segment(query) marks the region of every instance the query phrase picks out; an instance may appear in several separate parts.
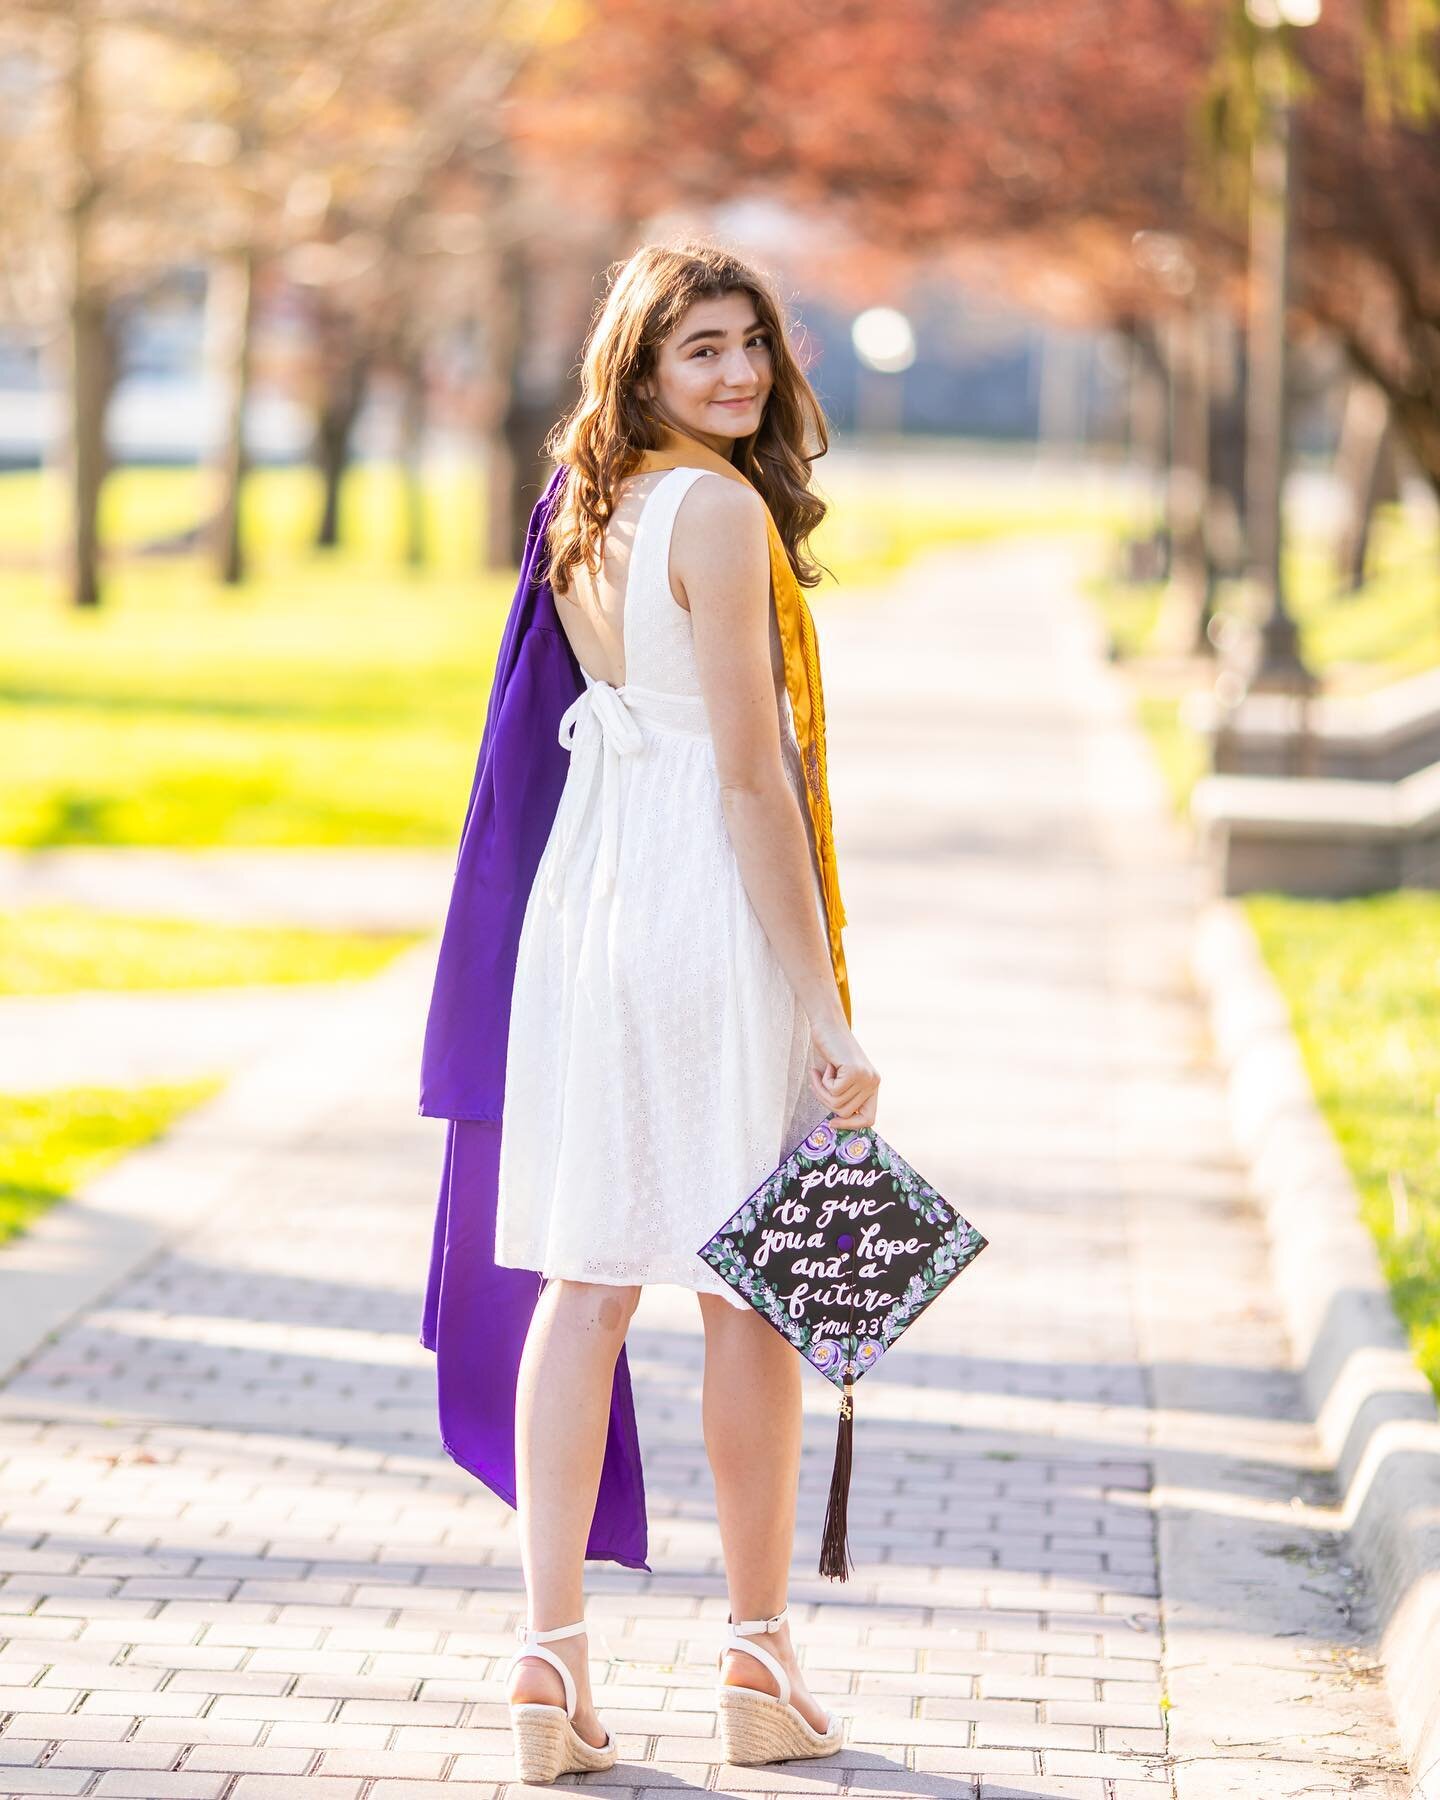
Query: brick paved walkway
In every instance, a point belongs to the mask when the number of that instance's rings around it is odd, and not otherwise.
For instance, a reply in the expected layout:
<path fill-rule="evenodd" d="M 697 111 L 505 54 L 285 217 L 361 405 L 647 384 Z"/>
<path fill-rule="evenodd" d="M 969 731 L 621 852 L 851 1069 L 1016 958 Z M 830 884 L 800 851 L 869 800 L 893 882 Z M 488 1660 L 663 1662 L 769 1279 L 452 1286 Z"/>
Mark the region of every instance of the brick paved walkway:
<path fill-rule="evenodd" d="M 853 1721 L 840 1757 L 749 1772 L 720 1765 L 710 1685 L 726 1605 L 698 1419 L 701 1342 L 693 1299 L 649 1290 L 630 1339 L 650 1497 L 652 1576 L 590 1564 L 587 1577 L 600 1710 L 620 1738 L 620 1768 L 575 1784 L 610 1796 L 662 1785 L 753 1795 L 799 1792 L 1090 1800 L 1406 1793 L 1368 1643 L 1368 1600 L 1344 1561 L 1267 1287 L 1264 1248 L 1231 1147 L 1184 960 L 1194 881 L 1060 563 L 1041 553 L 992 552 L 926 564 L 883 611 L 831 608 L 823 628 L 856 1023 L 885 1077 L 879 1126 L 988 1232 L 992 1247 L 859 1390 L 849 1584 L 813 1574 L 833 1437 L 832 1391 L 812 1380 L 793 1599 L 796 1638 L 816 1690 Z M 514 1793 L 500 1674 L 523 1605 L 512 1513 L 449 1462 L 435 1442 L 432 1361 L 416 1340 L 442 1128 L 414 1116 L 415 1068 L 430 967 L 422 954 L 382 982 L 343 1089 L 331 1080 L 256 1171 L 248 1192 L 85 1310 L 12 1376 L 1 1407 L 0 1793 L 374 1800 Z"/>

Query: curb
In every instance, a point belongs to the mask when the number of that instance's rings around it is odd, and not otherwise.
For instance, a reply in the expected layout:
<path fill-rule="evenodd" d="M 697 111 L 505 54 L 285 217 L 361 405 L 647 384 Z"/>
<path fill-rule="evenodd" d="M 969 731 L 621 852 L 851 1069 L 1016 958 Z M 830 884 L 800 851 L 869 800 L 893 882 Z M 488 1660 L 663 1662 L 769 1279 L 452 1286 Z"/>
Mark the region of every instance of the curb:
<path fill-rule="evenodd" d="M 1416 1774 L 1410 1800 L 1440 1800 L 1440 1414 L 1393 1309 L 1373 1240 L 1359 1215 L 1358 1196 L 1333 1135 L 1315 1100 L 1284 1002 L 1241 907 L 1217 898 L 1200 910 L 1191 952 L 1192 972 L 1208 1006 L 1214 1053 L 1226 1080 L 1235 1141 L 1247 1159 L 1268 1232 L 1275 1285 L 1323 1452 L 1336 1473 L 1344 1522 L 1354 1554 L 1371 1581 L 1378 1605 L 1387 1684 L 1403 1747 Z"/>

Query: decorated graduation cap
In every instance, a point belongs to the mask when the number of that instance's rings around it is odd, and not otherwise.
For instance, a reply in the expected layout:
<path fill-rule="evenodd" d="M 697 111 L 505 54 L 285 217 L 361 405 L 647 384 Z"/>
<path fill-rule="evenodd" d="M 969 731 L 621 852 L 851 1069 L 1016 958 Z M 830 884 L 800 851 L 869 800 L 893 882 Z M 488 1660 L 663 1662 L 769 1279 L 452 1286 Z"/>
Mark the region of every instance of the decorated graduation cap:
<path fill-rule="evenodd" d="M 838 1127 L 826 1121 L 803 1139 L 699 1250 L 699 1255 L 825 1377 L 842 1390 L 836 1448 L 818 1572 L 841 1581 L 848 1576 L 847 1510 L 852 1456 L 854 1383 L 891 1350 L 905 1331 L 989 1242 L 927 1183 L 873 1127 Z"/>

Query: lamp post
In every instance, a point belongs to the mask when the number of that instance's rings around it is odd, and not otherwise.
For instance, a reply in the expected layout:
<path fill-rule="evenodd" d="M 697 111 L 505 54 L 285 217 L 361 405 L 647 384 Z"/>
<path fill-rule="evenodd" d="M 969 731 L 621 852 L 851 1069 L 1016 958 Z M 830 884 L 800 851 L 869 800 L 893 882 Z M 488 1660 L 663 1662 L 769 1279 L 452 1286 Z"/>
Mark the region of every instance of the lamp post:
<path fill-rule="evenodd" d="M 1246 0 L 1247 13 L 1260 32 L 1254 60 L 1258 113 L 1252 156 L 1250 235 L 1249 384 L 1247 414 L 1247 502 L 1249 571 L 1260 597 L 1259 642 L 1242 690 L 1308 695 L 1317 684 L 1299 652 L 1297 627 L 1286 606 L 1283 572 L 1283 490 L 1288 456 L 1287 347 L 1286 328 L 1292 242 L 1293 181 L 1296 126 L 1286 29 L 1312 25 L 1320 15 L 1320 0 Z"/>

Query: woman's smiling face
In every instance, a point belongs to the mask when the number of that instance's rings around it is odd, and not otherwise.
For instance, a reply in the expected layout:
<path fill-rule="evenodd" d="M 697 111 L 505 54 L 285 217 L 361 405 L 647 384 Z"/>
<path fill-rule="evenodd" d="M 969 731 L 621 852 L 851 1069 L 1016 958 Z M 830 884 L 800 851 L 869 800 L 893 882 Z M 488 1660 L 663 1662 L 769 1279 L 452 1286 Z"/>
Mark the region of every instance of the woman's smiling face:
<path fill-rule="evenodd" d="M 769 329 L 758 320 L 752 297 L 741 290 L 697 301 L 658 350 L 655 370 L 640 386 L 668 422 L 728 457 L 735 441 L 757 431 L 773 381 Z"/>

